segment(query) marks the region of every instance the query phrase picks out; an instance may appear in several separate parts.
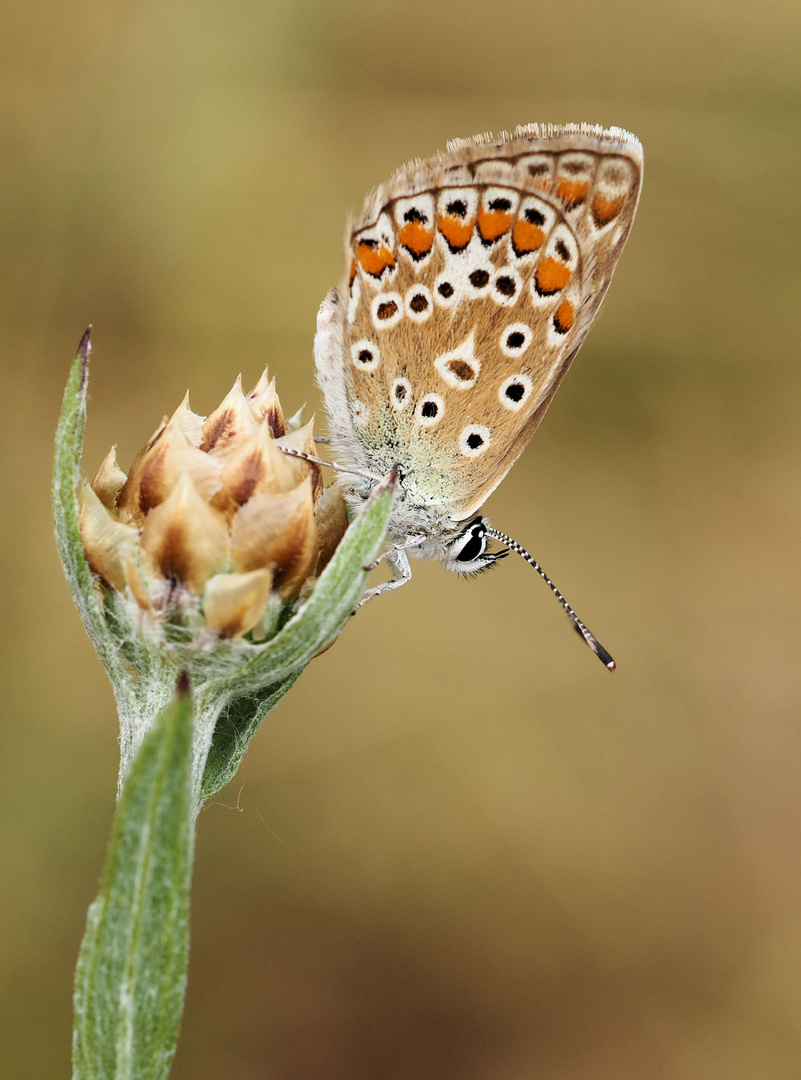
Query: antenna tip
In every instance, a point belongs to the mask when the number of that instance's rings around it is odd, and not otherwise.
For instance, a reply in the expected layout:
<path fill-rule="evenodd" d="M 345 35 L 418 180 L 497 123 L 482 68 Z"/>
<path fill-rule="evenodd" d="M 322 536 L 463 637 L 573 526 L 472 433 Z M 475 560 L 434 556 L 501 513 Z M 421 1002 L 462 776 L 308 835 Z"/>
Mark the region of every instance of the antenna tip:
<path fill-rule="evenodd" d="M 609 671 L 616 671 L 616 663 L 612 656 L 594 639 L 594 644 L 591 646 L 601 661 Z"/>

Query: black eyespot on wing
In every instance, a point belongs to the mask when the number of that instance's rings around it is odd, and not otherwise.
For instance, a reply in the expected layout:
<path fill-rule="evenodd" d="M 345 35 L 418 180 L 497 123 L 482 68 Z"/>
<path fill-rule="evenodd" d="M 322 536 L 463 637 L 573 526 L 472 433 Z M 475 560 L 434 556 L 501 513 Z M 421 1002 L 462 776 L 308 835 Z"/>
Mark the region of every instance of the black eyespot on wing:
<path fill-rule="evenodd" d="M 434 419 L 438 414 L 439 409 L 436 402 L 427 399 L 422 405 L 421 410 L 421 416 L 427 419 Z"/>
<path fill-rule="evenodd" d="M 376 314 L 379 320 L 385 320 L 393 318 L 398 310 L 398 306 L 394 300 L 390 300 L 381 303 L 378 305 Z"/>
<path fill-rule="evenodd" d="M 457 199 L 452 201 L 447 205 L 446 210 L 449 215 L 464 218 L 467 213 L 467 206 L 466 202 L 460 199 Z"/>
<path fill-rule="evenodd" d="M 394 390 L 395 397 L 398 402 L 404 401 L 407 395 L 407 388 L 403 383 L 398 383 L 395 387 L 395 392 Z"/>
<path fill-rule="evenodd" d="M 482 269 L 475 270 L 469 275 L 469 279 L 472 285 L 477 289 L 485 288 L 489 281 L 489 271 Z"/>
<path fill-rule="evenodd" d="M 417 208 L 412 207 L 405 212 L 403 216 L 404 221 L 411 223 L 414 222 L 425 224 L 429 218 Z"/>
<path fill-rule="evenodd" d="M 489 209 L 492 211 L 508 212 L 511 208 L 511 201 L 507 198 L 503 197 L 499 197 L 489 201 Z"/>
<path fill-rule="evenodd" d="M 564 241 L 560 239 L 557 242 L 555 246 L 555 250 L 562 260 L 567 263 L 570 259 L 570 252 Z"/>
<path fill-rule="evenodd" d="M 510 400 L 514 402 L 519 402 L 522 398 L 525 392 L 525 387 L 519 383 L 512 383 L 506 388 L 505 393 Z"/>
<path fill-rule="evenodd" d="M 506 344 L 508 348 L 513 349 L 519 348 L 524 344 L 525 338 L 522 332 L 518 331 L 513 331 L 508 336 L 506 340 Z"/>
<path fill-rule="evenodd" d="M 533 207 L 528 207 L 524 212 L 525 220 L 531 224 L 541 227 L 545 225 L 545 216 L 537 209 Z"/>
<path fill-rule="evenodd" d="M 454 286 L 448 281 L 439 282 L 438 291 L 441 296 L 446 299 L 450 299 L 454 293 Z"/>
<path fill-rule="evenodd" d="M 470 449 L 475 450 L 484 444 L 484 438 L 476 432 L 471 432 L 467 437 L 466 442 Z"/>
<path fill-rule="evenodd" d="M 419 314 L 427 310 L 429 306 L 429 301 L 425 294 L 418 293 L 411 298 L 409 305 L 412 311 Z"/>
<path fill-rule="evenodd" d="M 514 295 L 516 291 L 516 284 L 513 278 L 506 275 L 504 275 L 497 278 L 496 285 L 498 292 L 507 297 L 510 297 Z"/>
<path fill-rule="evenodd" d="M 359 363 L 366 365 L 370 364 L 373 361 L 374 355 L 370 349 L 364 348 L 359 351 L 357 359 Z"/>

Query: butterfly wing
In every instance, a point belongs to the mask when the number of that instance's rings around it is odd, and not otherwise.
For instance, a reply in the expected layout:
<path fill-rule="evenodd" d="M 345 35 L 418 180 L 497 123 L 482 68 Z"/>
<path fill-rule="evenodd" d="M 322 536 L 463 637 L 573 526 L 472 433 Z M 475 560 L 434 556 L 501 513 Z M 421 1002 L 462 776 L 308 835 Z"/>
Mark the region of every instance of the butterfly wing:
<path fill-rule="evenodd" d="M 369 197 L 348 238 L 347 282 L 323 304 L 316 346 L 318 370 L 339 451 L 354 464 L 380 474 L 397 464 L 409 500 L 458 522 L 475 513 L 522 453 L 582 342 L 603 299 L 634 218 L 642 179 L 642 148 L 627 131 L 581 126 L 542 129 L 530 125 L 498 140 L 485 136 L 449 144 L 446 155 L 407 166 Z"/>

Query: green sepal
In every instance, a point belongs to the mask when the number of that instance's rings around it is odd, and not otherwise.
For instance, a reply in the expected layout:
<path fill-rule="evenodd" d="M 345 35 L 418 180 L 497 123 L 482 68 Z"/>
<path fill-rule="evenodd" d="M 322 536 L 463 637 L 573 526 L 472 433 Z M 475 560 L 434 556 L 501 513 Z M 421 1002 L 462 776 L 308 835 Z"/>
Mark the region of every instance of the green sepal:
<path fill-rule="evenodd" d="M 140 747 L 120 797 L 98 897 L 90 908 L 76 973 L 73 1049 L 73 1080 L 165 1080 L 174 1054 L 184 1002 L 188 948 L 188 908 L 194 832 L 193 804 L 190 788 L 192 732 L 192 703 L 186 679 L 182 677 L 173 699 L 160 714 Z"/>
<path fill-rule="evenodd" d="M 85 429 L 90 345 L 90 328 L 81 339 L 66 386 L 56 436 L 53 479 L 53 506 L 57 547 L 73 598 L 87 632 L 113 682 L 120 668 L 120 661 L 115 641 L 105 620 L 102 605 L 94 584 L 95 578 L 86 559 L 80 533 L 80 510 L 78 498 L 81 459 Z"/>
<path fill-rule="evenodd" d="M 282 682 L 266 687 L 262 691 L 247 697 L 237 697 L 224 708 L 216 723 L 206 763 L 200 794 L 201 800 L 205 800 L 219 792 L 234 776 L 251 740 L 263 721 L 287 693 L 305 668 L 300 668 Z"/>

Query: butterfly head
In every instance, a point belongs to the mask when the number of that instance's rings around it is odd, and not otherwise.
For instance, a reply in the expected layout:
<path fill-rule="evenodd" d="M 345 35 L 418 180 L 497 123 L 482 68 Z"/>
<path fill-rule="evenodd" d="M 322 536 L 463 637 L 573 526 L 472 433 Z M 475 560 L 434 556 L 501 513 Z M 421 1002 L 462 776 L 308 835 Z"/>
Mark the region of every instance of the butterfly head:
<path fill-rule="evenodd" d="M 481 517 L 477 517 L 461 527 L 455 534 L 443 539 L 439 552 L 442 564 L 445 569 L 459 574 L 471 576 L 489 569 L 508 554 L 508 549 L 495 552 L 488 551 L 489 536 L 487 522 Z"/>

